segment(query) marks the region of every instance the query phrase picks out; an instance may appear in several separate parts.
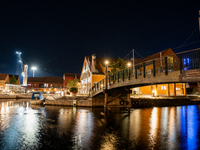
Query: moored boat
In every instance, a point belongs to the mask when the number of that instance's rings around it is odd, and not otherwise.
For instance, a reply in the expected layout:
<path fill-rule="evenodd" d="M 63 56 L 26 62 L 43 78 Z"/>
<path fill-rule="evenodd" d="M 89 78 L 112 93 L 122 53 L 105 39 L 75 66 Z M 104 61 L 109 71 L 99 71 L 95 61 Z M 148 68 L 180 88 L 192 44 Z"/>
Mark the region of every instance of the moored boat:
<path fill-rule="evenodd" d="M 42 105 L 44 103 L 44 99 L 41 92 L 34 92 L 32 95 L 30 103 L 34 105 Z"/>

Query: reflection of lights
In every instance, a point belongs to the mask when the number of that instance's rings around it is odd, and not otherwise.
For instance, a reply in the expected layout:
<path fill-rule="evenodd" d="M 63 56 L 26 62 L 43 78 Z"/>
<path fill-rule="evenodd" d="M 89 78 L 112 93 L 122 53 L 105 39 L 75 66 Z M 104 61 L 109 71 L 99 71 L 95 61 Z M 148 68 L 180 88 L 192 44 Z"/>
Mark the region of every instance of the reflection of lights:
<path fill-rule="evenodd" d="M 130 124 L 129 122 L 130 127 L 128 127 L 132 130 L 129 130 L 130 134 L 129 135 L 130 138 L 128 139 L 130 139 L 136 142 L 136 143 L 138 142 L 141 130 L 141 109 L 136 109 L 132 111 L 130 117 Z"/>
<path fill-rule="evenodd" d="M 116 134 L 112 133 L 106 133 L 105 136 L 101 137 L 103 138 L 103 142 L 102 142 L 100 150 L 101 149 L 109 150 L 116 149 L 116 147 L 118 143 L 118 138 Z"/>
<path fill-rule="evenodd" d="M 152 111 L 151 117 L 150 120 L 150 129 L 151 127 L 150 132 L 150 137 L 149 138 L 151 147 L 154 147 L 156 143 L 156 135 L 157 137 L 156 132 L 158 126 L 158 122 L 157 109 L 159 109 L 154 107 Z"/>
<path fill-rule="evenodd" d="M 170 143 L 172 144 L 168 146 L 171 146 L 168 148 L 173 149 L 175 149 L 175 143 L 177 142 L 176 139 L 176 133 L 175 135 L 176 131 L 176 125 L 175 127 L 176 123 L 175 125 L 176 120 L 179 120 L 175 118 L 175 108 L 174 107 L 170 109 L 169 118 L 169 122 L 168 126 L 169 130 L 169 143 Z"/>
<path fill-rule="evenodd" d="M 164 136 L 167 132 L 168 118 L 168 107 L 163 107 L 162 110 L 162 114 L 161 127 L 163 132 L 162 133 Z"/>

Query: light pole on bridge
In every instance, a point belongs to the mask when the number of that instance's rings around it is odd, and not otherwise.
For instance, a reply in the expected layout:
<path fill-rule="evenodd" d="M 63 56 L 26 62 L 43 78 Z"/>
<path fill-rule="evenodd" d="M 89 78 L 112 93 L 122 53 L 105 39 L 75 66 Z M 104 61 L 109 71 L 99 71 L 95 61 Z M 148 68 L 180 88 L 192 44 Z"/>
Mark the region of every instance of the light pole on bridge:
<path fill-rule="evenodd" d="M 107 105 L 108 95 L 107 91 L 108 77 L 108 63 L 110 62 L 106 61 L 105 62 L 106 66 L 105 75 L 105 97 L 104 106 L 106 109 Z"/>

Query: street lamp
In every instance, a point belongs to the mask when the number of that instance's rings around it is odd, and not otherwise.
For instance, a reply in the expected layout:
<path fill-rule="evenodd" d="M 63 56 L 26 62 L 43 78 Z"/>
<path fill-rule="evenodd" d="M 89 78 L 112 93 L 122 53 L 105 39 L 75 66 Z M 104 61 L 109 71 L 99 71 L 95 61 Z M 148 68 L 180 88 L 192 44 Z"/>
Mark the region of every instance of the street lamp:
<path fill-rule="evenodd" d="M 108 99 L 107 87 L 108 73 L 108 63 L 110 62 L 106 61 L 105 60 L 106 68 L 105 76 L 106 74 L 105 81 L 106 79 L 105 84 L 105 98 L 104 102 L 105 112 L 106 112 L 107 103 Z"/>
<path fill-rule="evenodd" d="M 129 62 L 127 63 L 128 69 L 128 77 L 130 81 L 130 72 L 131 74 L 130 69 L 131 63 Z"/>
<path fill-rule="evenodd" d="M 106 78 L 105 78 L 106 80 L 105 85 L 106 83 L 105 88 L 107 91 L 107 86 L 108 74 L 108 63 L 110 62 L 106 61 L 105 62 L 106 66 L 106 70 L 105 75 L 106 73 Z"/>
<path fill-rule="evenodd" d="M 131 65 L 130 61 L 127 65 L 128 65 L 129 68 Z"/>
<path fill-rule="evenodd" d="M 36 67 L 32 67 L 33 73 L 33 78 L 34 76 L 35 71 L 37 68 Z"/>

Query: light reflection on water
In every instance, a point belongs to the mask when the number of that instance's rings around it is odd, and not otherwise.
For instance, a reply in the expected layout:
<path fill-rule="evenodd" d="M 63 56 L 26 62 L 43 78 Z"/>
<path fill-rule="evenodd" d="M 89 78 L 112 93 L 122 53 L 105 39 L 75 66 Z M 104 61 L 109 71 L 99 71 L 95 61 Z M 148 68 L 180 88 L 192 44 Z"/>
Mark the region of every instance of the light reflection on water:
<path fill-rule="evenodd" d="M 196 105 L 172 107 L 160 107 L 137 109 L 132 108 L 130 113 L 119 108 L 112 109 L 112 111 L 105 113 L 103 108 L 88 108 L 52 106 L 30 106 L 29 101 L 6 101 L 0 102 L 0 149 L 56 149 L 60 148 L 71 149 L 98 149 L 105 150 L 112 149 L 200 149 L 199 139 L 200 141 L 200 107 Z"/>

